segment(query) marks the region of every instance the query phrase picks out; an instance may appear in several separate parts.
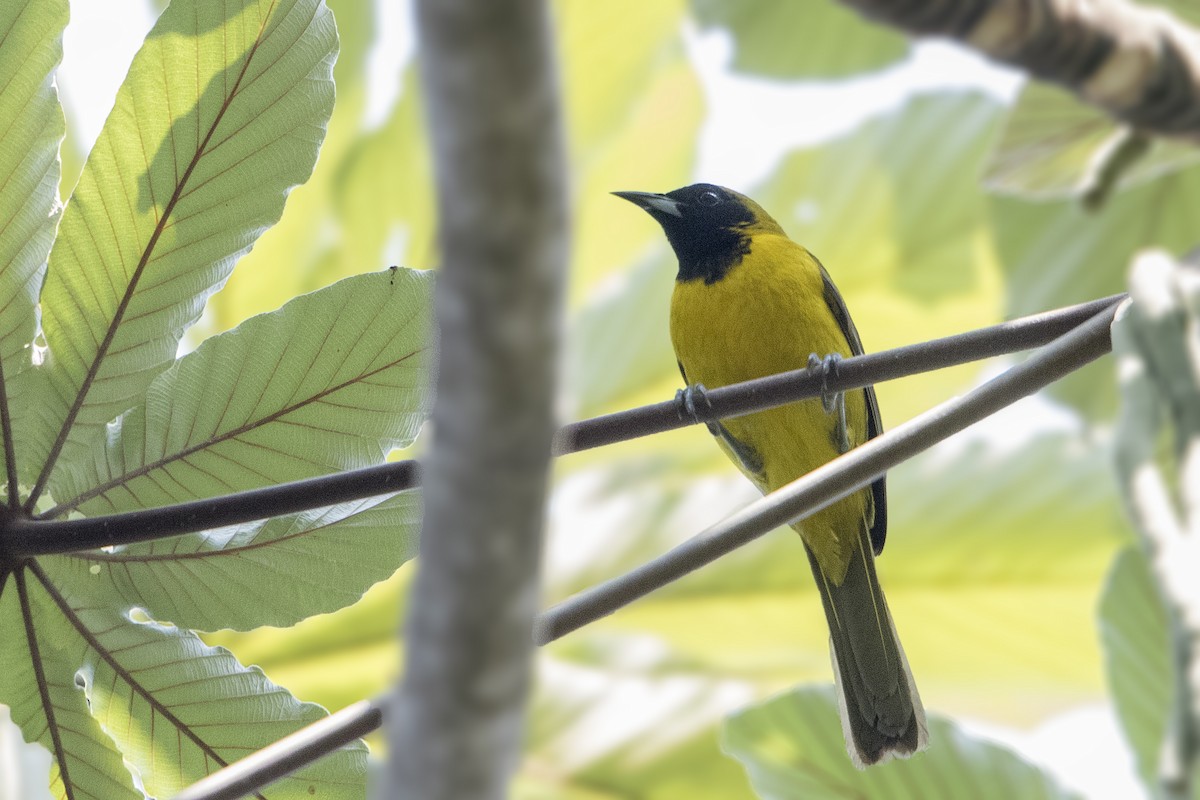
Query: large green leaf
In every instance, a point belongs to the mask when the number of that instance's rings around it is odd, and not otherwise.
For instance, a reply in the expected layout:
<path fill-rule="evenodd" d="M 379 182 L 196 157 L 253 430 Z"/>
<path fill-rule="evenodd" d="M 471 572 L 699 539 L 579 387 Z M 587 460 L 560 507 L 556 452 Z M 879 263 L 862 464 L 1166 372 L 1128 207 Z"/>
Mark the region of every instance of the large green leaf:
<path fill-rule="evenodd" d="M 990 157 L 985 178 L 986 185 L 995 191 L 1036 199 L 1071 197 L 1092 187 L 1096 171 L 1108 156 L 1111 149 L 1125 134 L 1125 129 L 1104 112 L 1081 101 L 1068 91 L 1052 85 L 1034 81 L 1025 86 L 1007 120 L 1004 132 Z M 1200 160 L 1200 148 L 1190 142 L 1156 139 L 1149 144 L 1149 149 L 1120 172 L 1116 187 L 1123 188 L 1142 183 Z"/>
<path fill-rule="evenodd" d="M 261 625 L 288 626 L 310 616 L 333 611 L 356 602 L 370 585 L 387 578 L 405 561 L 416 555 L 420 515 L 419 495 L 413 490 L 382 500 L 362 500 L 290 516 L 98 552 L 42 559 L 43 566 L 57 584 L 86 585 L 94 599 L 114 608 L 143 607 L 153 618 L 197 630 L 248 629 Z"/>
<path fill-rule="evenodd" d="M 33 411 L 39 406 L 13 391 L 13 380 L 32 363 L 33 343 L 37 323 L 36 304 L 60 211 L 57 192 L 60 168 L 58 149 L 66 127 L 54 80 L 54 72 L 62 57 L 62 34 L 68 15 L 66 0 L 13 0 L 0 6 L 0 142 L 0 260 L 0 363 L 6 383 L 0 399 L 18 429 L 35 423 Z M 0 470 L 5 470 L 9 446 L 0 447 Z"/>
<path fill-rule="evenodd" d="M 1183 253 L 1200 243 L 1192 209 L 1200 205 L 1200 167 L 1195 166 L 1119 192 L 1098 213 L 1090 213 L 1073 201 L 1033 203 L 1007 198 L 994 198 L 991 211 L 996 231 L 997 246 L 1005 269 L 1008 288 L 1007 308 L 1010 315 L 1026 314 L 1124 291 L 1126 274 L 1135 251 L 1156 245 L 1174 253 Z M 1116 387 L 1110 360 L 1101 360 L 1059 382 L 1051 391 L 1093 419 L 1111 419 L 1116 409 Z"/>
<path fill-rule="evenodd" d="M 321 709 L 299 703 L 226 653 L 205 647 L 185 626 L 240 627 L 291 622 L 350 603 L 416 552 L 416 494 L 407 492 L 382 501 L 360 501 L 274 520 L 85 555 L 46 557 L 19 568 L 39 594 L 0 619 L 0 640 L 13 641 L 26 631 L 45 644 L 37 654 L 30 647 L 4 650 L 13 661 L 0 692 L 27 737 L 45 742 L 68 773 L 104 772 L 111 781 L 129 781 L 118 758 L 106 757 L 101 729 L 114 736 L 122 756 L 137 768 L 146 787 L 165 794 L 321 716 Z M 424 415 L 431 274 L 397 270 L 350 278 L 207 341 L 152 383 L 145 403 L 120 418 L 94 462 L 62 473 L 56 497 L 70 497 L 77 486 L 88 496 L 83 511 L 127 509 L 324 471 L 380 462 L 389 446 L 411 440 Z M 363 753 L 353 750 L 273 788 L 267 797 L 361 796 Z M 40 674 L 60 675 L 62 688 L 39 695 Z M 75 689 L 77 673 L 85 677 L 88 703 Z M 90 709 L 102 728 L 73 717 Z M 56 718 L 69 719 L 72 731 L 60 733 Z M 3 599 L 14 602 L 13 578 Z"/>
<path fill-rule="evenodd" d="M 877 566 L 919 686 L 931 706 L 1024 724 L 1101 694 L 1102 678 L 1092 620 L 1099 584 L 1125 527 L 1112 490 L 1105 448 L 1068 434 L 1046 435 L 1010 449 L 979 443 L 939 449 L 895 469 L 889 477 L 889 538 Z M 657 636 L 688 669 L 751 680 L 763 692 L 807 680 L 831 681 L 826 625 L 798 535 L 782 529 L 553 645 L 559 656 L 591 663 L 597 642 L 622 635 Z M 661 461 L 588 468 L 570 476 L 570 493 L 552 506 L 548 590 L 557 598 L 629 569 L 712 524 L 756 494 L 740 476 L 721 478 L 670 472 L 673 464 L 664 455 Z M 576 521 L 583 507 L 593 525 L 561 524 L 558 509 Z"/>
<path fill-rule="evenodd" d="M 915 97 L 897 111 L 869 121 L 846 137 L 789 155 L 766 184 L 752 193 L 780 222 L 792 238 L 808 247 L 826 266 L 843 295 L 869 352 L 954 333 L 999 320 L 1001 296 L 997 269 L 991 255 L 986 201 L 978 185 L 978 176 L 990 142 L 998 130 L 1002 108 L 994 101 L 980 94 L 948 93 Z M 881 385 L 878 391 L 885 427 L 915 414 L 971 384 L 979 368 L 975 364 Z"/>
<path fill-rule="evenodd" d="M 387 255 L 397 259 L 397 263 L 410 267 L 431 268 L 437 264 L 432 167 L 424 124 L 416 68 L 411 66 L 404 72 L 400 97 L 383 125 L 359 138 L 348 152 L 331 187 L 333 203 L 343 238 L 340 258 L 349 265 L 368 265 L 380 262 Z"/>
<path fill-rule="evenodd" d="M 592 416 L 622 404 L 626 407 L 637 405 L 633 398 L 662 383 L 664 377 L 678 374 L 666 326 L 666 313 L 675 271 L 662 248 L 656 256 L 630 269 L 626 275 L 614 279 L 615 290 L 604 293 L 584 305 L 569 321 L 565 384 L 571 394 L 573 415 L 581 418 Z"/>
<path fill-rule="evenodd" d="M 52 490 L 59 504 L 49 513 L 78 509 L 90 515 L 169 504 L 380 463 L 390 448 L 410 443 L 425 417 L 432 272 L 386 271 L 354 277 L 292 301 L 278 311 L 253 318 L 230 332 L 211 338 L 152 383 L 142 404 L 121 417 L 89 459 L 56 472 Z"/>
<path fill-rule="evenodd" d="M 278 307 L 294 296 L 324 286 L 346 276 L 384 268 L 378 253 L 363 258 L 355 240 L 359 232 L 340 229 L 334 218 L 334 187 L 352 152 L 365 135 L 363 117 L 366 100 L 365 76 L 367 57 L 378 31 L 375 3 L 358 0 L 327 0 L 337 19 L 339 48 L 333 74 L 337 90 L 337 99 L 312 177 L 288 196 L 288 211 L 271 230 L 266 231 L 250 253 L 245 255 L 223 289 L 208 301 L 204 316 L 188 336 L 193 344 L 215 333 L 228 330 L 249 317 Z M 376 182 L 376 190 L 385 191 L 384 182 Z M 424 266 L 403 261 L 408 266 Z"/>
<path fill-rule="evenodd" d="M 0 702 L 8 706 L 14 722 L 21 727 L 27 740 L 40 742 L 55 758 L 50 774 L 50 786 L 53 796 L 60 799 L 91 798 L 98 800 L 140 800 L 144 796 L 134 789 L 131 776 L 122 763 L 122 755 L 96 719 L 90 715 L 88 701 L 74 677 L 80 666 L 60 657 L 62 629 L 55 625 L 46 625 L 45 606 L 38 600 L 44 597 L 37 585 L 26 586 L 26 575 L 7 576 L 7 584 L 0 578 L 0 629 L 4 634 L 0 651 Z"/>
<path fill-rule="evenodd" d="M 845 6 L 832 0 L 806 0 L 802 2 L 779 2 L 775 0 L 692 0 L 692 7 L 703 27 L 721 26 L 729 31 L 735 44 L 733 67 L 739 71 L 783 79 L 826 79 L 849 77 L 895 64 L 909 52 L 908 40 L 899 33 L 865 19 Z"/>
<path fill-rule="evenodd" d="M 1147 787 L 1158 786 L 1158 774 L 1169 710 L 1173 701 L 1172 689 L 1176 681 L 1164 609 L 1144 554 L 1138 546 L 1124 549 L 1115 561 L 1100 603 L 1099 618 L 1107 678 L 1114 704 L 1127 740 L 1134 754 L 1139 775 Z M 1200 770 L 1193 772 L 1192 797 L 1200 798 Z"/>
<path fill-rule="evenodd" d="M 67 676 L 62 688 L 77 698 L 79 722 L 95 720 L 116 743 L 123 758 L 136 768 L 145 790 L 156 797 L 169 796 L 203 776 L 326 715 L 319 707 L 299 702 L 263 677 L 261 671 L 242 667 L 228 651 L 207 647 L 192 633 L 94 603 L 85 590 L 69 594 L 52 584 L 36 566 L 29 570 L 30 624 L 53 645 L 37 659 L 22 660 Z M 264 794 L 271 798 L 307 798 L 318 791 L 327 798 L 361 798 L 365 767 L 365 747 L 355 743 L 276 784 Z M 74 796 L 109 797 L 83 776 L 73 775 Z M 42 720 L 42 724 L 60 732 L 72 727 L 74 722 Z M 97 736 L 85 737 L 79 750 L 97 748 Z"/>
<path fill-rule="evenodd" d="M 0 150 L 0 296 L 0 354 L 5 374 L 10 378 L 30 362 L 30 351 L 36 325 L 35 306 L 59 214 L 57 209 L 58 149 L 66 128 L 54 81 L 54 72 L 62 57 L 62 34 L 68 15 L 66 0 L 13 0 L 0 7 L 0 134 L 3 144 Z"/>
<path fill-rule="evenodd" d="M 1004 747 L 968 735 L 949 721 L 933 715 L 929 719 L 930 748 L 920 755 L 860 770 L 853 766 L 845 752 L 834 693 L 828 689 L 800 689 L 733 716 L 725 725 L 723 743 L 727 752 L 743 763 L 759 797 L 768 800 L 810 800 L 854 797 L 896 800 L 956 800 L 967 797 L 977 800 L 1065 800 L 1078 796 L 1063 789 L 1048 775 Z"/>
<path fill-rule="evenodd" d="M 320 0 L 248 0 L 236 10 L 196 0 L 177 0 L 160 17 L 134 61 L 64 213 L 41 299 L 43 326 L 50 354 L 44 374 L 47 385 L 38 422 L 21 428 L 22 474 L 46 478 L 57 454 L 52 445 L 69 444 L 68 461 L 101 432 L 105 424 L 134 404 L 153 378 L 173 362 L 181 333 L 198 317 L 206 297 L 225 281 L 235 261 L 280 216 L 288 189 L 309 177 L 333 102 L 332 68 L 337 44 L 332 16 Z"/>

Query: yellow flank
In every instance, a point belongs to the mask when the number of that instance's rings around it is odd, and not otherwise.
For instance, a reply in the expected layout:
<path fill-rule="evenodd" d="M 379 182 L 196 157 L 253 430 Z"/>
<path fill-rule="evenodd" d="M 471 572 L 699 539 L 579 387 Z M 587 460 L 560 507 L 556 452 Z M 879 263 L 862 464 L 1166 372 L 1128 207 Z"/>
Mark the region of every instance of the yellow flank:
<path fill-rule="evenodd" d="M 806 249 L 787 238 L 770 217 L 761 212 L 756 223 L 745 230 L 750 237 L 750 251 L 723 278 L 710 284 L 700 279 L 676 282 L 672 298 L 670 321 L 672 343 L 690 384 L 700 383 L 709 389 L 806 366 L 810 353 L 852 355 L 848 341 L 824 299 L 824 287 L 819 263 Z M 773 491 L 839 455 L 835 433 L 836 417 L 826 412 L 819 397 L 723 422 L 732 437 L 756 450 L 765 468 L 761 476 L 742 469 L 763 491 Z M 860 530 L 873 519 L 872 496 L 868 487 L 815 514 L 795 527 L 817 559 L 829 583 L 842 585 L 853 550 L 860 546 Z M 845 397 L 848 432 L 851 448 L 867 439 L 867 409 L 863 391 L 850 391 Z M 741 462 L 721 439 L 717 441 L 740 468 Z"/>

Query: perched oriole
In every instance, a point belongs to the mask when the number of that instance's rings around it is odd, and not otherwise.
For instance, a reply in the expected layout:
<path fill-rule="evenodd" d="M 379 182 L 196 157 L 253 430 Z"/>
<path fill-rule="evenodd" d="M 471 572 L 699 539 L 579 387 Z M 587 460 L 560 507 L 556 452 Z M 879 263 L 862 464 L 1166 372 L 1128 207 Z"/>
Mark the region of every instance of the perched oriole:
<path fill-rule="evenodd" d="M 823 266 L 807 249 L 789 239 L 779 224 L 754 201 L 730 189 L 700 183 L 667 193 L 616 192 L 645 210 L 661 225 L 679 261 L 670 312 L 670 334 L 681 372 L 692 393 L 819 363 L 830 369 L 838 357 L 863 353 L 861 341 L 843 300 Z M 886 494 L 884 477 L 794 525 L 803 540 L 828 621 L 845 738 L 851 758 L 859 767 L 922 750 L 927 739 L 924 711 L 875 572 L 874 557 L 882 551 L 886 533 Z M 724 452 L 762 492 L 774 491 L 882 431 L 875 391 L 869 387 L 843 395 L 803 401 L 707 425 Z"/>

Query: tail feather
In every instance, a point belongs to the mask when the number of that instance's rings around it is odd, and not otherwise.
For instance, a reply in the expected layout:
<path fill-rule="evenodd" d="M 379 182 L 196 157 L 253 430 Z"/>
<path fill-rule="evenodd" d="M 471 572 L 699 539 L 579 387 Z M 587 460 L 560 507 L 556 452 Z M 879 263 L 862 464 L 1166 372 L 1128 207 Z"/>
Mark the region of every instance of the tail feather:
<path fill-rule="evenodd" d="M 837 586 L 828 581 L 817 560 L 809 550 L 809 558 L 830 627 L 832 660 L 839 693 L 839 704 L 848 750 L 856 766 L 862 767 L 884 761 L 894 756 L 906 757 L 925 748 L 927 741 L 925 714 L 902 647 L 898 638 L 876 575 L 867 530 L 864 526 L 842 583 Z"/>

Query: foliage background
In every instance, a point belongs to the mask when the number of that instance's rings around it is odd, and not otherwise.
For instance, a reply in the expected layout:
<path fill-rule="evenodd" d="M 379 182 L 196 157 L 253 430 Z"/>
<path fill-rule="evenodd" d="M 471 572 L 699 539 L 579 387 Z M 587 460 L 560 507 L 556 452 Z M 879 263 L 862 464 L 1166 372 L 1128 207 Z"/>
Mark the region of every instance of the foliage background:
<path fill-rule="evenodd" d="M 561 0 L 556 6 L 575 198 L 575 255 L 571 267 L 564 420 L 669 397 L 678 381 L 665 329 L 672 260 L 653 221 L 606 194 L 617 189 L 667 190 L 700 179 L 729 184 L 754 195 L 831 268 L 869 349 L 884 349 L 1122 290 L 1128 254 L 1156 242 L 1178 251 L 1193 244 L 1186 215 L 1200 186 L 1191 151 L 1161 147 L 1099 214 L 1086 214 L 1072 197 L 1086 182 L 1089 160 L 1113 129 L 1051 90 L 1019 89 L 1017 79 L 940 45 L 915 47 L 826 0 L 808 3 Z M 1113 489 L 1106 444 L 1114 409 L 1110 363 L 1101 361 L 1047 397 L 1024 402 L 987 425 L 892 472 L 890 542 L 878 568 L 928 708 L 1009 743 L 1091 797 L 1136 793 L 1115 714 L 1129 723 L 1142 775 L 1153 761 L 1155 688 L 1154 635 L 1113 591 L 1129 592 L 1152 617 L 1135 552 L 1124 554 L 1105 601 L 1103 650 L 1097 611 L 1114 555 L 1129 538 Z M 782 531 L 544 651 L 539 660 L 539 682 L 517 794 L 521 797 L 753 798 L 746 770 L 721 754 L 721 737 L 766 774 L 771 744 L 754 738 L 756 712 L 746 712 L 722 734 L 723 717 L 805 682 L 830 682 L 825 628 L 798 539 Z M 423 269 L 437 266 L 428 157 L 403 4 L 332 1 L 341 36 L 336 109 L 315 173 L 211 303 L 188 345 L 344 276 L 397 264 Z M 553 498 L 545 593 L 547 603 L 634 565 L 706 526 L 754 496 L 699 428 L 561 459 Z M 387 688 L 399 663 L 395 635 L 409 566 L 350 608 L 287 628 L 209 636 L 302 697 L 334 709 Z M 72 185 L 115 89 L 156 10 L 155 3 L 77 1 L 59 82 L 68 115 L 62 194 Z M 886 426 L 893 426 L 1003 368 L 996 362 L 907 379 L 878 388 Z M 1105 664 L 1141 678 L 1142 693 L 1120 689 L 1111 705 Z M 9 745 L 4 767 L 40 759 L 33 750 Z M 109 65 L 112 86 L 90 83 Z"/>

